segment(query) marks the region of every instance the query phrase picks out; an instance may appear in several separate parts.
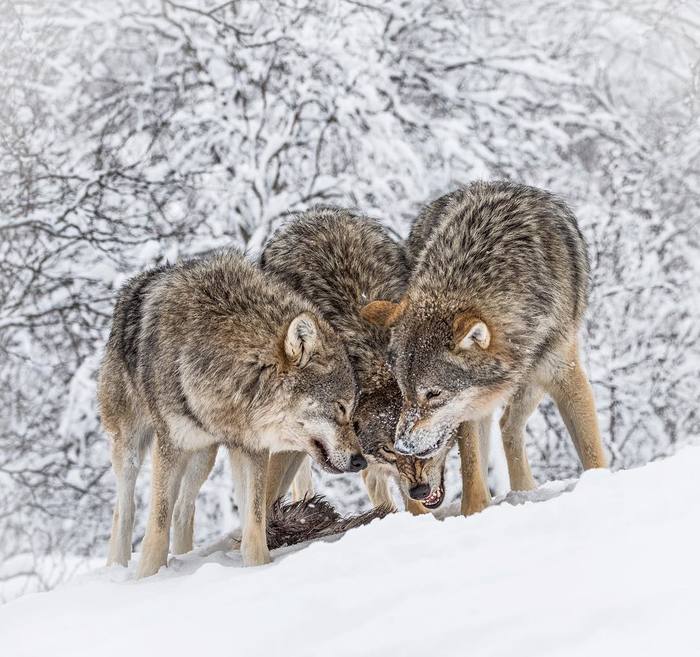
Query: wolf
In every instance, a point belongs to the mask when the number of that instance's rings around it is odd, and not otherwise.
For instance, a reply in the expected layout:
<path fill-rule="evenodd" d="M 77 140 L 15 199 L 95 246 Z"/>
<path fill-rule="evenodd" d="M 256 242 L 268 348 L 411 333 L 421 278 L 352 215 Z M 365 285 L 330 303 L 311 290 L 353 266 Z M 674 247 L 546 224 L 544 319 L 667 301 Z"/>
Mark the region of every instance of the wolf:
<path fill-rule="evenodd" d="M 269 239 L 260 257 L 261 269 L 278 278 L 316 306 L 345 343 L 359 384 L 359 397 L 353 416 L 354 427 L 369 465 L 363 476 L 372 503 L 376 506 L 393 505 L 388 482 L 396 479 L 407 507 L 414 514 L 439 507 L 444 498 L 444 466 L 449 443 L 427 460 L 396 453 L 393 447 L 395 429 L 401 406 L 401 392 L 387 362 L 387 351 L 390 333 L 386 328 L 374 326 L 361 317 L 360 312 L 369 300 L 379 298 L 398 300 L 404 292 L 409 273 L 404 248 L 394 241 L 377 221 L 346 209 L 329 207 L 317 207 L 295 215 Z"/>
<path fill-rule="evenodd" d="M 115 307 L 111 331 L 100 370 L 98 391 L 102 424 L 112 439 L 112 461 L 117 481 L 117 496 L 108 563 L 126 564 L 129 558 L 134 512 L 134 486 L 144 452 L 152 441 L 153 470 L 150 512 L 137 576 L 150 576 L 166 563 L 172 514 L 184 469 L 191 458 L 206 460 L 218 444 L 227 446 L 236 456 L 242 503 L 242 555 L 245 565 L 259 565 L 271 561 L 265 537 L 267 475 L 270 452 L 307 452 L 325 469 L 333 473 L 358 471 L 367 466 L 351 423 L 357 384 L 344 344 L 314 306 L 279 281 L 267 276 L 237 251 L 231 250 L 203 258 L 157 268 L 132 278 L 121 291 Z"/>
<path fill-rule="evenodd" d="M 562 200 L 543 190 L 509 182 L 476 182 L 437 199 L 422 211 L 412 229 L 407 245 L 414 269 L 405 293 L 398 303 L 392 299 L 374 301 L 363 308 L 363 315 L 375 324 L 392 328 L 389 358 L 404 399 L 394 441 L 397 452 L 428 458 L 459 433 L 464 447 L 463 463 L 478 480 L 467 493 L 466 506 L 473 512 L 488 504 L 489 496 L 478 466 L 484 459 L 479 446 L 490 414 L 499 406 L 506 405 L 500 426 L 513 490 L 531 490 L 535 485 L 525 452 L 523 434 L 527 420 L 546 392 L 554 399 L 585 469 L 606 466 L 591 387 L 581 364 L 578 335 L 588 296 L 589 263 L 585 244 L 573 213 Z"/>

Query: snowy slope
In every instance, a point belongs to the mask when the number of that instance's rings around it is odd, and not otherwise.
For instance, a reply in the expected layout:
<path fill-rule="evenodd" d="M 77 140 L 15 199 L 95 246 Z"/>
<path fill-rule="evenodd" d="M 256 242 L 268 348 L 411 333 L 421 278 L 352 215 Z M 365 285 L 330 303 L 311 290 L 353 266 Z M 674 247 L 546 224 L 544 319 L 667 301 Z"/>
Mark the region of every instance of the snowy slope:
<path fill-rule="evenodd" d="M 391 656 L 502 655 L 535 656 L 622 655 L 700 655 L 698 616 L 700 609 L 700 447 L 689 447 L 673 457 L 636 470 L 614 473 L 595 471 L 584 474 L 577 485 L 550 484 L 526 496 L 514 496 L 474 517 L 437 519 L 398 514 L 349 533 L 339 540 L 275 554 L 273 565 L 253 569 L 242 569 L 236 553 L 195 554 L 179 559 L 153 579 L 134 582 L 123 568 L 103 569 L 52 592 L 28 596 L 0 608 L 0 651 L 5 657 L 36 656 L 212 655 Z"/>

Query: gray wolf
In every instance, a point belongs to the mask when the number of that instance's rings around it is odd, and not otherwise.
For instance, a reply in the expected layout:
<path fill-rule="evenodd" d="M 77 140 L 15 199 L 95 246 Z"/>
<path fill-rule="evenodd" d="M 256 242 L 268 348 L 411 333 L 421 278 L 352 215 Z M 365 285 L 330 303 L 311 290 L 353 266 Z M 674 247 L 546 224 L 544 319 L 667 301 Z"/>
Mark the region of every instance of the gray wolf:
<path fill-rule="evenodd" d="M 245 565 L 260 565 L 270 561 L 265 535 L 267 474 L 270 454 L 307 452 L 324 468 L 333 473 L 357 471 L 367 466 L 351 424 L 357 384 L 344 345 L 316 308 L 288 287 L 266 275 L 234 250 L 153 270 L 132 278 L 120 292 L 114 312 L 112 327 L 100 372 L 98 393 L 103 426 L 112 438 L 112 461 L 117 480 L 117 497 L 108 562 L 124 564 L 129 560 L 134 511 L 134 485 L 145 450 L 152 441 L 153 471 L 150 510 L 138 576 L 153 575 L 167 560 L 170 524 L 183 472 L 192 457 L 206 461 L 217 445 L 226 445 L 236 457 L 243 528 L 241 550 Z"/>
<path fill-rule="evenodd" d="M 387 362 L 387 351 L 390 334 L 386 328 L 374 326 L 361 316 L 360 311 L 370 300 L 379 298 L 397 301 L 404 293 L 409 274 L 404 248 L 394 241 L 377 221 L 345 209 L 320 207 L 296 215 L 269 239 L 260 257 L 261 268 L 281 280 L 315 305 L 344 341 L 359 384 L 359 397 L 353 416 L 353 424 L 370 466 L 362 473 L 371 501 L 377 506 L 392 505 L 388 480 L 396 478 L 408 509 L 415 513 L 439 506 L 444 496 L 444 463 L 449 446 L 437 451 L 431 459 L 420 459 L 396 452 L 393 447 L 395 429 L 401 406 L 401 392 Z"/>
<path fill-rule="evenodd" d="M 588 296 L 589 265 L 586 246 L 574 216 L 564 202 L 546 191 L 508 182 L 477 182 L 437 199 L 419 214 L 407 243 L 414 269 L 405 293 L 398 303 L 393 299 L 375 301 L 363 308 L 363 315 L 376 324 L 392 328 L 390 360 L 404 399 L 394 441 L 397 452 L 428 458 L 459 433 L 463 464 L 479 481 L 463 500 L 463 509 L 479 510 L 489 499 L 477 470 L 484 457 L 479 450 L 479 427 L 499 405 L 506 405 L 501 424 L 512 489 L 533 489 L 534 483 L 524 448 L 523 432 L 526 422 L 545 392 L 555 400 L 584 468 L 605 467 L 606 461 L 598 426 L 591 387 L 580 361 L 578 335 Z"/>

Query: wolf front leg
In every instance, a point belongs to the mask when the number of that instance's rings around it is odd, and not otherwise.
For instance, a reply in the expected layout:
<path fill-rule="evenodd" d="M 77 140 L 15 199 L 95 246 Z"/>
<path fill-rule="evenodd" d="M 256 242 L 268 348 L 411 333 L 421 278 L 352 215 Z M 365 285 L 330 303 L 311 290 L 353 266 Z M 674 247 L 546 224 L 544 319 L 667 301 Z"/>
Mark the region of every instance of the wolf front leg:
<path fill-rule="evenodd" d="M 480 422 L 465 422 L 460 425 L 458 432 L 458 441 L 461 463 L 462 485 L 461 514 L 467 516 L 481 511 L 490 505 L 491 497 L 486 478 L 486 460 L 488 452 L 488 439 L 491 421 L 490 417 Z"/>
<path fill-rule="evenodd" d="M 375 508 L 384 507 L 391 509 L 392 512 L 396 510 L 389 486 L 389 479 L 381 466 L 371 462 L 361 473 L 370 501 Z"/>
<path fill-rule="evenodd" d="M 310 457 L 304 456 L 291 483 L 291 498 L 293 502 L 299 501 L 310 498 L 314 496 L 314 490 L 311 463 Z"/>
<path fill-rule="evenodd" d="M 270 563 L 271 560 L 266 537 L 268 468 L 269 455 L 268 451 L 252 452 L 236 449 L 231 451 L 231 462 L 235 482 L 239 489 L 237 498 L 242 527 L 241 552 L 244 565 L 249 566 L 256 566 Z"/>
<path fill-rule="evenodd" d="M 167 561 L 170 528 L 174 506 L 179 489 L 185 460 L 181 451 L 173 447 L 165 436 L 157 434 L 153 445 L 151 498 L 148 523 L 142 549 L 142 554 L 138 570 L 138 578 L 154 575 Z"/>
<path fill-rule="evenodd" d="M 184 554 L 191 551 L 193 547 L 194 520 L 196 500 L 198 493 L 214 466 L 218 446 L 208 448 L 191 453 L 184 468 L 179 494 L 175 505 L 173 517 L 173 554 Z"/>
<path fill-rule="evenodd" d="M 276 452 L 270 455 L 268 466 L 267 483 L 268 488 L 267 493 L 268 506 L 271 506 L 278 499 L 286 494 L 300 472 L 305 459 L 309 467 L 309 476 L 310 474 L 310 465 L 308 458 L 304 452 L 288 451 Z M 293 494 L 293 502 L 300 498 L 295 499 Z"/>
<path fill-rule="evenodd" d="M 607 459 L 605 455 L 599 428 L 592 388 L 581 363 L 577 345 L 571 345 L 569 360 L 550 382 L 547 390 L 554 400 L 571 437 L 584 469 L 607 467 Z"/>
<path fill-rule="evenodd" d="M 409 497 L 402 493 L 406 511 L 410 513 L 415 516 L 422 515 L 430 513 L 430 511 L 420 502 Z"/>
<path fill-rule="evenodd" d="M 531 471 L 525 448 L 524 434 L 528 419 L 536 409 L 544 393 L 540 387 L 532 382 L 522 386 L 510 400 L 500 420 L 502 440 L 508 467 L 511 491 L 525 491 L 534 489 L 536 484 Z"/>

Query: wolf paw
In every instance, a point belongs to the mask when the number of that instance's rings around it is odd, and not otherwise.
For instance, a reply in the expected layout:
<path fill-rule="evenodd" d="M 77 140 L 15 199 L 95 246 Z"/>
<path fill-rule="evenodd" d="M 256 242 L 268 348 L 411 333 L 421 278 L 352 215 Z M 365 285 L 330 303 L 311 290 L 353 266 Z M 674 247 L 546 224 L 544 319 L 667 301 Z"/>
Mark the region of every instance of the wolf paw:
<path fill-rule="evenodd" d="M 161 567 L 167 565 L 167 552 L 164 558 L 162 558 L 158 555 L 153 556 L 148 554 L 147 552 L 144 552 L 141 557 L 138 567 L 137 574 L 137 579 L 139 579 L 157 574 Z"/>
<path fill-rule="evenodd" d="M 240 547 L 244 566 L 258 566 L 271 563 L 271 557 L 267 546 L 247 546 L 243 545 Z"/>

